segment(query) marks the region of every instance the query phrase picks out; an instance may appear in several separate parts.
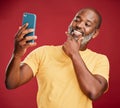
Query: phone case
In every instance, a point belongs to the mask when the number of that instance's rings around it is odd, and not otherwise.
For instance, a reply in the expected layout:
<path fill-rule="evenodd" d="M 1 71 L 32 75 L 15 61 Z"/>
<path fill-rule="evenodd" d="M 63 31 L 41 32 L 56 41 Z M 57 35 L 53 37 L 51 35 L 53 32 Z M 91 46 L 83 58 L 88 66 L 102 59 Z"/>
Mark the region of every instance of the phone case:
<path fill-rule="evenodd" d="M 27 13 L 27 12 L 23 14 L 23 18 L 22 25 L 26 23 L 28 23 L 28 28 L 30 28 L 34 29 L 34 32 L 29 33 L 26 35 L 24 36 L 31 36 L 35 35 L 36 23 L 36 14 L 31 13 Z M 30 42 L 34 42 L 32 39 Z"/>

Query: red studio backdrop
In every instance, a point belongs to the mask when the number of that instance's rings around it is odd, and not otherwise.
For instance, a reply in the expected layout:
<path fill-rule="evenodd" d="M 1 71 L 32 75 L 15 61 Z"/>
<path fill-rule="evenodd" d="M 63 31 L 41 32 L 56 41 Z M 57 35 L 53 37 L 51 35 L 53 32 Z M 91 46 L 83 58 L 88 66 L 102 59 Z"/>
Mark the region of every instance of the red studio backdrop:
<path fill-rule="evenodd" d="M 39 46 L 44 45 L 58 45 L 63 43 L 66 39 L 66 37 L 65 32 L 72 19 L 78 10 L 84 7 L 92 7 L 97 9 L 102 14 L 103 20 L 99 36 L 92 41 L 89 45 L 88 47 L 95 51 L 105 54 L 108 56 L 110 63 L 110 80 L 109 89 L 107 93 L 105 94 L 99 99 L 93 102 L 94 108 L 117 108 L 120 103 L 120 88 L 119 84 L 120 80 L 120 71 L 119 73 L 120 67 L 120 59 L 118 58 L 120 54 L 120 50 L 118 45 L 120 41 L 119 31 L 120 17 L 120 0 L 3 0 L 5 1 L 0 1 L 0 36 L 1 40 L 0 45 L 0 96 L 0 108 L 37 108 L 36 101 L 37 85 L 36 80 L 34 77 L 31 81 L 24 85 L 16 89 L 12 90 L 7 90 L 4 83 L 5 77 L 5 70 L 11 56 L 13 50 L 14 44 L 14 36 L 22 22 L 22 16 L 23 12 L 28 12 L 35 13 L 37 16 L 36 34 L 38 37 L 37 42 L 37 46 L 29 49 L 28 50 L 25 56 L 32 50 Z"/>

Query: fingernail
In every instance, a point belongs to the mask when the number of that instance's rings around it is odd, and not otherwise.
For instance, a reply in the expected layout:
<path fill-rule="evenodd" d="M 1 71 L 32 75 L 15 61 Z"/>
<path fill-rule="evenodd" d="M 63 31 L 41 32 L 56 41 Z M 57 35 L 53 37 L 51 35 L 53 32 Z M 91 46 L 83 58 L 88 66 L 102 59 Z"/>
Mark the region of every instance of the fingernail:
<path fill-rule="evenodd" d="M 26 23 L 26 26 L 28 26 L 28 23 Z"/>
<path fill-rule="evenodd" d="M 34 30 L 35 29 L 30 29 L 30 32 L 33 32 Z"/>
<path fill-rule="evenodd" d="M 19 29 L 21 29 L 21 26 L 19 26 Z"/>
<path fill-rule="evenodd" d="M 69 32 L 65 31 L 65 35 L 66 34 Z"/>

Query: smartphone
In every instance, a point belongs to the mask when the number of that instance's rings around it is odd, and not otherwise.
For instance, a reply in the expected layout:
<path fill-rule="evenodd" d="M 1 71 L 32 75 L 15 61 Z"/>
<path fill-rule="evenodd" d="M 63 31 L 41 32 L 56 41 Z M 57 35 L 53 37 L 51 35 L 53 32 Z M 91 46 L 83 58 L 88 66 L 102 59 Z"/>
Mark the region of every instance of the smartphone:
<path fill-rule="evenodd" d="M 26 13 L 23 13 L 22 25 L 25 25 L 23 24 L 28 23 L 28 30 L 30 28 L 34 29 L 34 32 L 29 33 L 24 36 L 31 36 L 35 35 L 36 23 L 36 14 L 30 13 L 24 12 Z M 30 42 L 34 42 L 34 40 L 29 40 L 31 41 L 27 41 Z"/>

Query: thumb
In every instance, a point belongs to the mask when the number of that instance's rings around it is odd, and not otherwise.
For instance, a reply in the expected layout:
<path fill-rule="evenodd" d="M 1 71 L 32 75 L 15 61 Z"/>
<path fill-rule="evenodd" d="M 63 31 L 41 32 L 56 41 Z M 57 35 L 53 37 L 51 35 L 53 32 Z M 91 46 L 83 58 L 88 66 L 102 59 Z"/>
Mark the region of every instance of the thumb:
<path fill-rule="evenodd" d="M 78 40 L 78 44 L 80 45 L 82 40 L 84 39 L 84 37 L 80 37 Z"/>
<path fill-rule="evenodd" d="M 66 36 L 67 34 L 67 39 L 70 40 L 72 40 L 73 37 L 69 34 L 71 33 L 65 32 Z"/>

